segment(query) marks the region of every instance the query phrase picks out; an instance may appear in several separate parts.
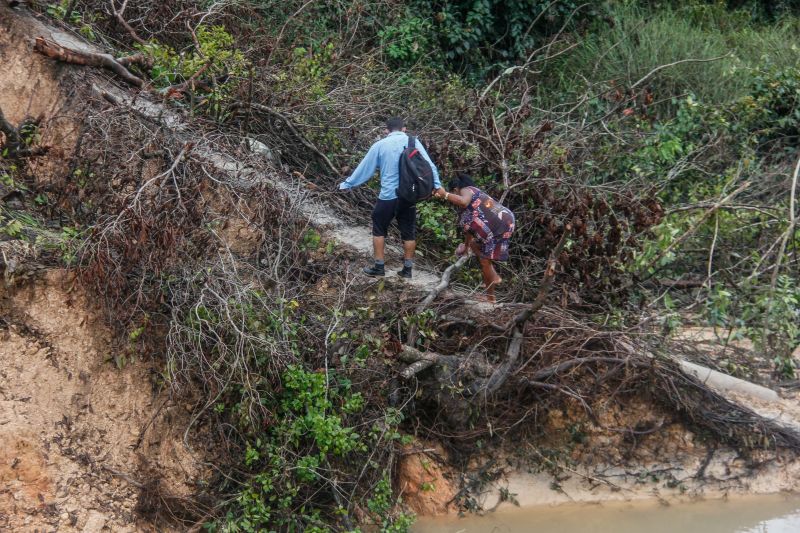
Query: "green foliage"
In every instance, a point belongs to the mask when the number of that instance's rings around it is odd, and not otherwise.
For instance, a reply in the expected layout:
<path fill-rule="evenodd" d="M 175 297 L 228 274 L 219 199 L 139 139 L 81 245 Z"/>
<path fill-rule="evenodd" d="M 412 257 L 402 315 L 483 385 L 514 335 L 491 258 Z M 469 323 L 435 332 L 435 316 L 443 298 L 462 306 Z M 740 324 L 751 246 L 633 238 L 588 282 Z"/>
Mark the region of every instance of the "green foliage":
<path fill-rule="evenodd" d="M 155 85 L 161 88 L 168 88 L 177 84 L 193 80 L 202 100 L 198 103 L 205 106 L 209 114 L 219 116 L 222 110 L 222 103 L 233 93 L 239 82 L 246 74 L 249 64 L 242 51 L 236 48 L 232 35 L 226 31 L 225 27 L 220 25 L 209 26 L 201 24 L 196 30 L 197 44 L 190 51 L 179 53 L 169 46 L 161 44 L 154 40 L 145 45 L 136 45 L 137 49 L 146 54 L 152 59 L 153 65 L 149 74 Z"/>
<path fill-rule="evenodd" d="M 294 48 L 289 70 L 279 73 L 279 81 L 289 84 L 288 90 L 300 88 L 306 93 L 306 97 L 313 100 L 317 100 L 326 98 L 327 89 L 333 67 L 334 46 L 331 42 L 323 46 L 300 47 Z"/>
<path fill-rule="evenodd" d="M 299 366 L 289 366 L 282 378 L 283 392 L 267 407 L 274 410 L 275 424 L 247 444 L 242 463 L 255 474 L 247 481 L 224 520 L 211 527 L 223 531 L 306 530 L 311 525 L 316 531 L 328 530 L 323 514 L 324 508 L 316 505 L 314 499 L 307 499 L 308 494 L 314 494 L 335 472 L 330 471 L 332 461 L 354 461 L 358 455 L 366 453 L 383 432 L 374 426 L 372 431 L 360 433 L 346 423 L 346 417 L 362 412 L 364 400 L 360 393 L 352 391 L 352 383 L 332 372 L 311 372 Z M 403 514 L 395 516 L 390 512 L 395 505 L 387 476 L 383 475 L 366 500 L 366 507 L 384 532 L 407 532 L 413 518 Z M 384 421 L 391 440 L 401 438 L 394 428 L 402 418 L 388 412 Z M 376 463 L 364 467 L 373 470 L 380 468 Z M 337 512 L 347 514 L 341 507 Z"/>
<path fill-rule="evenodd" d="M 394 518 L 390 512 L 395 505 L 395 501 L 392 495 L 391 482 L 386 474 L 378 483 L 375 488 L 372 496 L 367 502 L 367 507 L 373 515 L 380 517 L 380 529 L 381 533 L 405 533 L 409 531 L 414 521 L 414 515 L 401 513 Z"/>
<path fill-rule="evenodd" d="M 402 318 L 406 327 L 409 328 L 413 326 L 417 328 L 418 336 L 417 343 L 422 344 L 436 339 L 437 335 L 435 326 L 436 314 L 432 309 L 426 309 L 420 313 L 408 315 Z"/>
<path fill-rule="evenodd" d="M 51 229 L 38 215 L 29 211 L 19 210 L 11 210 L 0 207 L 0 234 L 12 239 L 22 240 L 41 250 L 53 253 L 56 257 L 60 258 L 65 266 L 72 266 L 84 241 L 85 232 L 75 227 L 65 226 L 58 230 Z M 0 184 L 17 192 L 28 193 L 28 188 L 15 177 L 19 173 L 15 166 L 11 164 L 6 171 L 0 173 Z M 34 204 L 43 205 L 47 204 L 47 197 L 40 193 L 34 199 Z"/>
<path fill-rule="evenodd" d="M 457 233 L 455 224 L 446 222 L 454 220 L 454 214 L 453 209 L 441 202 L 431 201 L 427 201 L 417 204 L 418 222 L 418 228 L 424 232 L 425 237 L 431 237 L 437 245 L 444 247 L 445 249 L 450 248 L 454 249 L 457 245 L 461 237 Z"/>
<path fill-rule="evenodd" d="M 77 259 L 77 255 L 80 248 L 84 241 L 85 236 L 85 232 L 77 228 L 67 226 L 62 228 L 59 238 L 56 241 L 63 261 L 66 266 L 70 266 L 74 265 Z"/>
<path fill-rule="evenodd" d="M 77 10 L 68 11 L 72 0 L 62 0 L 56 4 L 48 4 L 46 10 L 47 14 L 59 20 L 63 20 L 78 28 L 79 33 L 90 41 L 96 41 L 97 37 L 93 29 L 92 25 L 98 21 L 103 16 L 98 14 L 85 15 Z"/>
<path fill-rule="evenodd" d="M 20 221 L 12 218 L 8 218 L 2 217 L 0 220 L 0 224 L 4 224 L 0 227 L 0 231 L 6 235 L 11 238 L 18 238 L 22 236 L 23 225 Z"/>
<path fill-rule="evenodd" d="M 319 248 L 321 240 L 321 234 L 313 228 L 309 228 L 303 235 L 301 243 L 301 249 L 306 250 L 315 251 Z"/>
<path fill-rule="evenodd" d="M 431 51 L 430 37 L 432 32 L 432 24 L 429 19 L 415 16 L 402 16 L 396 25 L 390 25 L 379 32 L 382 46 L 389 57 L 396 65 L 407 66 L 415 63 Z"/>
<path fill-rule="evenodd" d="M 800 67 L 786 67 L 782 69 L 769 68 L 756 73 L 752 81 L 750 94 L 736 103 L 734 111 L 738 114 L 737 128 L 753 132 L 754 142 L 761 147 L 776 140 L 793 151 L 796 145 L 795 141 L 800 134 Z M 768 147 L 774 150 L 774 144 Z"/>
<path fill-rule="evenodd" d="M 467 2 L 450 2 L 442 0 L 414 0 L 403 19 L 409 21 L 417 18 L 421 21 L 412 26 L 417 33 L 416 38 L 419 43 L 438 43 L 436 48 L 431 46 L 430 55 L 446 68 L 466 74 L 473 79 L 478 79 L 498 64 L 502 66 L 523 58 L 564 26 L 570 29 L 577 28 L 579 24 L 592 20 L 602 14 L 602 7 L 591 4 L 582 4 L 568 0 L 557 2 L 534 0 L 474 0 Z M 384 31 L 400 35 L 410 34 L 410 24 L 403 22 Z M 432 25 L 422 21 L 433 21 Z"/>
<path fill-rule="evenodd" d="M 586 89 L 582 80 L 593 82 L 606 80 L 610 87 L 628 87 L 659 66 L 690 59 L 723 58 L 712 62 L 683 62 L 663 70 L 650 79 L 647 86 L 662 107 L 669 106 L 670 98 L 693 92 L 699 100 L 709 103 L 724 103 L 745 95 L 749 91 L 751 72 L 770 64 L 777 68 L 797 66 L 800 62 L 796 43 L 797 21 L 789 20 L 766 27 L 752 25 L 749 14 L 738 11 L 729 11 L 718 5 L 683 3 L 674 8 L 646 8 L 638 2 L 628 1 L 614 4 L 610 14 L 614 24 L 597 23 L 575 51 L 546 66 L 545 78 L 548 82 L 541 92 L 542 97 L 552 102 L 551 94 L 561 98 L 570 93 L 580 93 Z"/>
<path fill-rule="evenodd" d="M 767 289 L 757 291 L 755 297 L 745 305 L 741 316 L 746 325 L 746 335 L 755 342 L 757 348 L 773 355 L 773 362 L 777 372 L 790 379 L 795 379 L 796 363 L 792 357 L 793 350 L 800 342 L 800 289 L 790 277 L 782 275 L 777 280 L 774 292 Z"/>

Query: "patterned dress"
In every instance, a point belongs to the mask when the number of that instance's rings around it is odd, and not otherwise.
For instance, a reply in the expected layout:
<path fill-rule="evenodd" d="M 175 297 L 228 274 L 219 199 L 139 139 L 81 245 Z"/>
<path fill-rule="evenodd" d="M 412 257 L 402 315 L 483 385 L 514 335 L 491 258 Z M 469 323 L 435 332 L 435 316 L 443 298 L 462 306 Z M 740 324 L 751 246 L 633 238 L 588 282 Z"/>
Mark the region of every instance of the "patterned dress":
<path fill-rule="evenodd" d="M 472 193 L 471 203 L 461 211 L 459 218 L 459 226 L 466 232 L 472 234 L 478 245 L 481 257 L 497 261 L 506 261 L 508 257 L 509 240 L 515 228 L 515 218 L 512 212 L 476 187 L 468 187 Z"/>

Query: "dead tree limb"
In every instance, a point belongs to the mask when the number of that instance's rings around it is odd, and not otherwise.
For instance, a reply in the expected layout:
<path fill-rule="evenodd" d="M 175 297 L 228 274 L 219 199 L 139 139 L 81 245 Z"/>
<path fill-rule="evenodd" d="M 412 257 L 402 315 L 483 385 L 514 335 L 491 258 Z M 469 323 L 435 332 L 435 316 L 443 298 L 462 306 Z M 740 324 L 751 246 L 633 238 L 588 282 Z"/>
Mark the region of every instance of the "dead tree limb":
<path fill-rule="evenodd" d="M 399 355 L 400 359 L 406 362 L 412 363 L 399 374 L 406 381 L 420 372 L 439 362 L 442 356 L 433 352 L 422 352 L 409 346 L 404 346 Z"/>
<path fill-rule="evenodd" d="M 551 253 L 548 259 L 543 277 L 536 297 L 530 306 L 520 312 L 516 315 L 505 329 L 508 331 L 523 324 L 540 309 L 544 306 L 555 279 L 556 268 L 558 264 L 558 258 L 562 251 L 572 228 L 570 224 L 567 224 L 558 243 Z"/>
<path fill-rule="evenodd" d="M 508 347 L 505 360 L 494 371 L 487 379 L 474 381 L 470 386 L 468 390 L 470 394 L 474 396 L 480 393 L 487 394 L 491 394 L 498 390 L 508 378 L 512 371 L 519 357 L 524 337 L 520 327 L 514 329 L 511 340 Z"/>
<path fill-rule="evenodd" d="M 655 266 L 660 261 L 684 242 L 696 232 L 705 221 L 725 204 L 734 198 L 750 186 L 752 182 L 746 181 L 735 190 L 723 198 L 719 200 L 707 210 L 693 226 L 674 241 L 647 264 L 645 271 Z"/>
<path fill-rule="evenodd" d="M 417 306 L 415 310 L 416 314 L 423 312 L 438 296 L 441 292 L 445 290 L 449 285 L 453 276 L 466 264 L 469 259 L 469 255 L 465 254 L 454 263 L 447 268 L 443 273 L 438 284 L 430 290 L 426 296 Z M 416 340 L 418 329 L 414 323 L 409 329 L 407 337 L 406 344 L 413 346 Z"/>
<path fill-rule="evenodd" d="M 416 312 L 419 313 L 423 311 L 429 304 L 435 300 L 437 296 L 449 286 L 452 278 L 466 263 L 469 259 L 469 255 L 465 254 L 454 263 L 447 268 L 443 273 L 438 284 L 430 290 L 428 294 L 420 303 L 417 307 Z"/>
<path fill-rule="evenodd" d="M 282 113 L 268 106 L 260 104 L 239 102 L 234 107 L 248 107 L 256 111 L 267 114 L 276 118 L 283 122 L 294 136 L 307 148 L 314 152 L 325 164 L 329 170 L 338 176 L 340 172 L 323 152 L 307 139 L 303 133 L 299 131 L 291 119 Z"/>
<path fill-rule="evenodd" d="M 562 372 L 583 364 L 589 363 L 630 364 L 637 366 L 643 366 L 644 362 L 627 358 L 596 356 L 584 357 L 571 359 L 559 364 L 539 371 L 528 379 L 531 381 L 539 382 Z"/>
<path fill-rule="evenodd" d="M 118 11 L 116 8 L 116 4 L 115 0 L 110 0 L 110 4 L 112 13 L 116 19 L 128 32 L 133 40 L 142 45 L 148 45 L 147 41 L 138 36 L 136 32 L 124 18 L 124 12 L 127 6 L 128 0 L 124 0 Z"/>
<path fill-rule="evenodd" d="M 127 56 L 120 57 L 116 59 L 117 62 L 127 68 L 131 65 L 136 64 L 141 66 L 145 68 L 152 68 L 153 64 L 153 58 L 143 53 L 137 53 Z"/>
<path fill-rule="evenodd" d="M 409 346 L 404 345 L 397 357 L 402 361 L 411 364 L 401 372 L 401 377 L 407 380 L 426 369 L 434 365 L 443 366 L 449 366 L 459 370 L 460 375 L 479 376 L 489 376 L 496 370 L 493 366 L 479 359 L 472 358 L 474 351 L 461 355 L 445 355 L 434 352 L 423 352 Z M 460 381 L 460 377 L 453 381 Z"/>
<path fill-rule="evenodd" d="M 144 85 L 144 81 L 131 73 L 127 68 L 116 59 L 108 54 L 79 51 L 65 47 L 59 44 L 41 37 L 36 37 L 34 49 L 38 52 L 53 59 L 67 63 L 85 66 L 101 67 L 109 70 L 120 76 L 123 80 L 129 84 L 140 88 Z"/>
<path fill-rule="evenodd" d="M 559 256 L 572 229 L 570 224 L 566 224 L 560 240 L 549 256 L 547 264 L 537 296 L 532 304 L 516 315 L 504 331 L 513 330 L 504 361 L 496 367 L 488 378 L 475 380 L 468 388 L 468 393 L 474 396 L 480 393 L 491 394 L 499 389 L 511 374 L 518 360 L 524 338 L 523 331 L 525 322 L 543 306 L 554 281 Z M 401 376 L 406 379 L 431 366 L 440 362 L 443 356 L 437 354 L 427 355 L 411 347 L 416 339 L 416 327 L 412 326 L 409 331 L 406 344 L 403 348 L 404 353 L 418 355 L 411 366 L 401 371 Z M 468 256 L 464 256 L 445 270 L 440 281 L 417 307 L 418 313 L 434 300 L 438 294 L 447 287 L 453 274 L 466 263 Z"/>

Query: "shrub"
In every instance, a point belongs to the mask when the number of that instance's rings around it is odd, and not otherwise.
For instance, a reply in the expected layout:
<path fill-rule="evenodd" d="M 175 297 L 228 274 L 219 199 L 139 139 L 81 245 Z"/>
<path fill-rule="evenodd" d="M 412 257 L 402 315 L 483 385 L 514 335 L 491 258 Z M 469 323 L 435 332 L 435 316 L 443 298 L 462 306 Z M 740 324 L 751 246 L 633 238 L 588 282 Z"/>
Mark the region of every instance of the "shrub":
<path fill-rule="evenodd" d="M 197 46 L 187 53 L 178 53 L 172 47 L 161 44 L 154 40 L 145 45 L 137 45 L 138 49 L 151 57 L 154 62 L 149 74 L 156 86 L 167 89 L 184 82 L 192 81 L 196 84 L 192 89 L 197 91 L 203 98 L 200 104 L 204 106 L 208 114 L 220 116 L 223 101 L 230 96 L 248 68 L 248 62 L 241 51 L 235 48 L 233 37 L 221 26 L 212 26 L 200 25 L 196 30 Z"/>

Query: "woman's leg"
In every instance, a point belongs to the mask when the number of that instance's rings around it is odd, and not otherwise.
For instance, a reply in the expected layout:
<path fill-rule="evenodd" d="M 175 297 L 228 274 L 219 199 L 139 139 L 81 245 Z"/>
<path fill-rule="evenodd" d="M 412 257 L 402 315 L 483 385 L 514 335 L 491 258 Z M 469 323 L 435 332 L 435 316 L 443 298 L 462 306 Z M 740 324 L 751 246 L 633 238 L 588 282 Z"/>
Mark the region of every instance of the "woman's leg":
<path fill-rule="evenodd" d="M 494 268 L 493 263 L 490 259 L 480 258 L 480 261 L 484 283 L 486 290 L 487 299 L 491 302 L 495 302 L 495 287 L 502 282 L 502 278 L 497 274 Z"/>
<path fill-rule="evenodd" d="M 477 257 L 479 258 L 484 284 L 486 288 L 487 298 L 490 301 L 495 301 L 494 290 L 496 285 L 502 282 L 502 278 L 497 274 L 494 268 L 493 263 L 490 259 L 481 257 L 480 248 L 475 240 L 471 238 L 471 235 L 468 235 L 467 239 L 471 248 Z"/>

